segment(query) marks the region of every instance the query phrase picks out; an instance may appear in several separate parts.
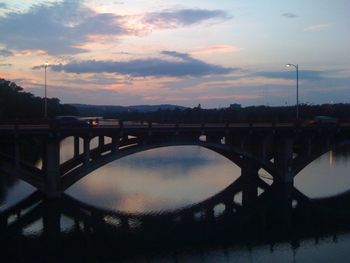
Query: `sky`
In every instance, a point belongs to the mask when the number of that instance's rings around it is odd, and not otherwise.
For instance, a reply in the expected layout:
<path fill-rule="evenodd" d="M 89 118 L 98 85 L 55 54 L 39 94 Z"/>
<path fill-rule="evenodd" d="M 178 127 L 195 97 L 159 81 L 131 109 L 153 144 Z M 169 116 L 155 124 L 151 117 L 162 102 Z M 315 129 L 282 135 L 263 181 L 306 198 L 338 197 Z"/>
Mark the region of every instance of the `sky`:
<path fill-rule="evenodd" d="M 294 105 L 296 101 L 296 68 L 284 66 L 291 63 L 299 66 L 299 102 L 309 104 L 350 103 L 350 33 L 350 0 L 344 0 L 216 0 L 70 0 L 0 0 L 0 77 L 12 81 L 38 96 L 44 97 L 45 63 L 47 61 L 47 97 L 57 97 L 64 103 L 77 103 L 103 105 L 175 104 L 192 107 L 199 105 L 206 108 L 227 107 L 231 104 L 238 103 L 244 106 L 255 105 Z"/>

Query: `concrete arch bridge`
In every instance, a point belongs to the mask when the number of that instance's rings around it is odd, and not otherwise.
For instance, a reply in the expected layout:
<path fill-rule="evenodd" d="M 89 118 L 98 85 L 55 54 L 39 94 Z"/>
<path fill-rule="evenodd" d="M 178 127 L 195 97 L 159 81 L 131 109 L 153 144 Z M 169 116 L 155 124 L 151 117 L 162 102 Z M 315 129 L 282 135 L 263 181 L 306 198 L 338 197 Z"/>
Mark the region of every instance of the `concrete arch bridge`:
<path fill-rule="evenodd" d="M 0 155 L 3 163 L 0 168 L 4 172 L 15 174 L 20 178 L 42 191 L 48 197 L 58 197 L 69 187 L 93 171 L 113 161 L 135 153 L 166 146 L 185 145 L 197 145 L 211 150 L 229 159 L 241 168 L 241 175 L 240 179 L 245 181 L 246 188 L 242 193 L 244 202 L 248 203 L 254 200 L 263 184 L 258 174 L 260 168 L 265 170 L 272 176 L 274 184 L 282 185 L 287 197 L 293 187 L 294 177 L 305 167 L 321 155 L 337 147 L 350 144 L 350 123 L 339 123 L 335 125 L 325 125 L 305 126 L 294 123 L 241 123 L 169 124 L 141 123 L 139 124 L 126 124 L 104 125 L 85 127 L 52 127 L 48 125 L 34 125 L 26 124 L 18 125 L 4 124 L 0 125 L 0 138 L 13 142 L 13 155 L 2 153 Z M 41 141 L 43 168 L 35 167 L 21 160 L 18 139 L 22 136 L 33 136 Z M 60 143 L 67 137 L 74 137 L 73 157 L 65 162 L 60 162 Z M 94 138 L 98 138 L 98 146 L 93 148 L 91 142 Z"/>

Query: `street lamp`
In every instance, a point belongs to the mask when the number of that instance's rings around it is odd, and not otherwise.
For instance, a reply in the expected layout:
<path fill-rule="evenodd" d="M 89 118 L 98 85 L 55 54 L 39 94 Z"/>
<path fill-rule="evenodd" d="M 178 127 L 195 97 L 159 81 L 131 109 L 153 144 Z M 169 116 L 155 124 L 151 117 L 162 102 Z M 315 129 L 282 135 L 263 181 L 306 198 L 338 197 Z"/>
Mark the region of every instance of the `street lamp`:
<path fill-rule="evenodd" d="M 44 66 L 45 72 L 45 89 L 44 104 L 44 116 L 46 120 L 47 117 L 47 72 L 48 62 L 45 62 Z"/>
<path fill-rule="evenodd" d="M 298 122 L 299 118 L 299 97 L 298 92 L 299 94 L 298 89 L 299 76 L 298 69 L 298 64 L 294 65 L 296 64 L 288 64 L 285 66 L 290 67 L 294 67 L 296 70 L 296 119 Z"/>

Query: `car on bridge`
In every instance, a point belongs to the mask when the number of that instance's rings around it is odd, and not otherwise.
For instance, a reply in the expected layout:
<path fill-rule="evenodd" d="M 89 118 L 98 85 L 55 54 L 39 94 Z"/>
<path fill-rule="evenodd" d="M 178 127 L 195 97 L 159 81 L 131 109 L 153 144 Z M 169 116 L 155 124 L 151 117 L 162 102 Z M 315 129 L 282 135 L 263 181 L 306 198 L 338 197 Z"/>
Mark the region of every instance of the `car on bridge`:
<path fill-rule="evenodd" d="M 304 122 L 305 125 L 335 125 L 339 122 L 338 121 L 336 118 L 328 116 L 316 116 L 312 119 L 309 119 Z"/>
<path fill-rule="evenodd" d="M 54 121 L 54 124 L 60 127 L 75 128 L 79 127 L 80 128 L 86 128 L 90 127 L 90 125 L 89 123 L 74 116 L 57 116 Z"/>

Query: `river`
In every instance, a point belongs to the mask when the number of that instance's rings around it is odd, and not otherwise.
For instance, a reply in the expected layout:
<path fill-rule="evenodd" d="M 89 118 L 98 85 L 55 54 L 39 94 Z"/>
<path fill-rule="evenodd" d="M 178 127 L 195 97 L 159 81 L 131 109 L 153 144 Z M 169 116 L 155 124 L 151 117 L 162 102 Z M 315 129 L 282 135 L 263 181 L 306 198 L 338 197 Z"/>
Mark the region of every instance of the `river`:
<path fill-rule="evenodd" d="M 172 211 L 198 203 L 218 193 L 237 180 L 240 175 L 240 168 L 225 158 L 207 149 L 196 146 L 175 146 L 151 150 L 129 156 L 113 162 L 97 170 L 70 187 L 65 193 L 76 200 L 100 209 L 129 214 L 154 214 Z M 288 238 L 270 242 L 251 240 L 239 242 L 227 242 L 227 236 L 224 243 L 216 243 L 219 238 L 215 237 L 213 243 L 190 242 L 184 246 L 170 245 L 165 248 L 156 245 L 144 246 L 140 244 L 134 248 L 128 248 L 128 253 L 116 251 L 103 252 L 103 257 L 99 254 L 103 250 L 98 249 L 94 252 L 89 252 L 90 256 L 88 262 L 300 262 L 348 262 L 350 242 L 350 233 L 342 229 L 333 233 L 327 231 L 316 238 L 305 233 L 295 244 Z M 295 188 L 309 198 L 314 199 L 326 198 L 338 195 L 350 190 L 350 156 L 346 149 L 342 151 L 331 151 L 317 159 L 300 172 L 295 179 L 294 184 Z M 35 188 L 19 180 L 10 183 L 6 180 L 0 180 L 3 196 L 0 206 L 0 212 L 8 209 L 34 192 Z M 35 239 L 42 234 L 44 225 L 43 220 L 37 220 L 25 228 L 19 235 L 24 239 L 28 238 Z M 68 138 L 62 144 L 61 161 L 67 160 L 73 155 L 72 148 L 72 139 Z M 72 253 L 72 258 L 75 262 L 86 261 L 77 251 L 64 249 L 61 244 L 60 249 L 54 259 L 61 263 L 61 253 Z M 72 231 L 75 220 L 62 215 L 60 222 L 61 233 L 67 233 Z M 267 184 L 272 178 L 262 169 L 259 174 Z M 109 256 L 117 253 L 124 254 L 120 257 Z M 15 258 L 4 258 L 9 261 L 17 262 Z M 22 248 L 21 253 L 28 253 L 27 249 Z M 184 235 L 183 240 L 192 239 Z M 6 253 L 6 257 L 11 257 L 12 253 Z M 17 261 L 26 260 L 18 256 Z M 241 202 L 237 196 L 237 203 Z"/>

